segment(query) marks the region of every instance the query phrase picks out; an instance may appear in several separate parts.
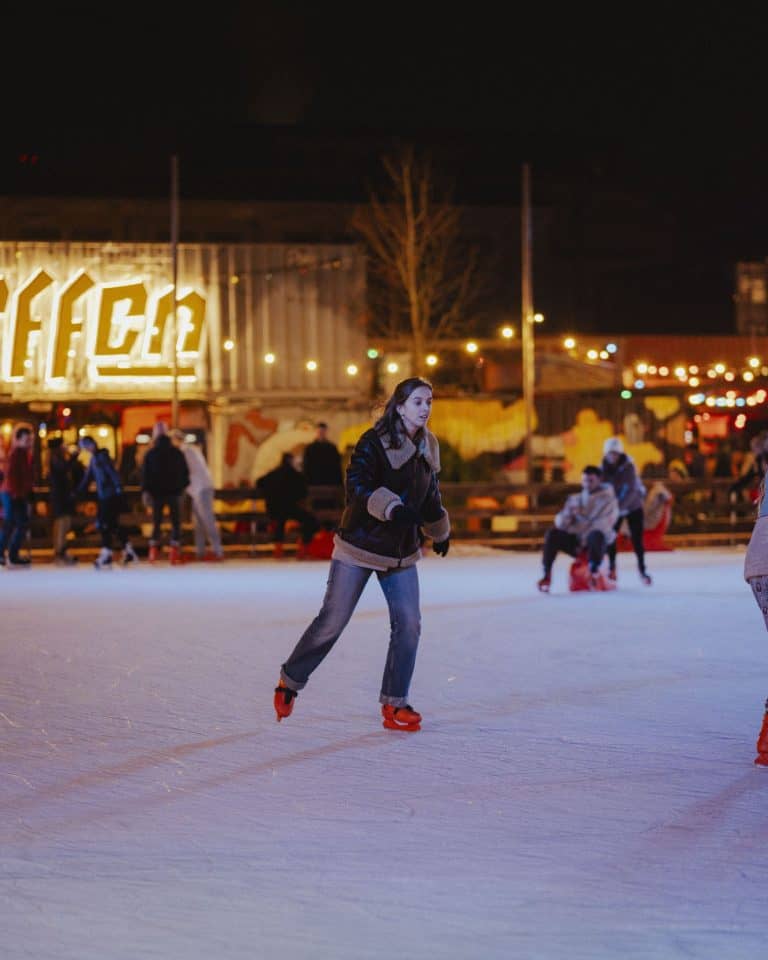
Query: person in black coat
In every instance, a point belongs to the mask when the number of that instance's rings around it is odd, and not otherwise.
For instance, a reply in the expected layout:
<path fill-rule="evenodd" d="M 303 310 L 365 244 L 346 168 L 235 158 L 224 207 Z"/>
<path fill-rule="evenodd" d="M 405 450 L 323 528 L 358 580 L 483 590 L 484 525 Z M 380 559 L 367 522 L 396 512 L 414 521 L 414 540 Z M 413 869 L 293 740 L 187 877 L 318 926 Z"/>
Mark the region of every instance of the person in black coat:
<path fill-rule="evenodd" d="M 448 553 L 450 529 L 449 515 L 442 505 L 437 476 L 440 468 L 438 440 L 426 428 L 432 405 L 432 387 L 427 381 L 414 377 L 399 383 L 387 403 L 382 417 L 360 437 L 354 449 L 346 476 L 346 505 L 335 540 L 325 596 L 320 610 L 281 667 L 279 684 L 273 698 L 278 721 L 290 715 L 296 694 L 303 689 L 312 673 L 332 649 L 347 624 L 371 575 L 376 574 L 390 612 L 390 636 L 379 698 L 385 729 L 420 730 L 421 716 L 407 702 L 418 647 L 421 623 L 417 566 L 425 536 L 432 539 L 433 550 L 442 558 Z"/>
<path fill-rule="evenodd" d="M 280 465 L 260 478 L 257 483 L 257 490 L 263 495 L 266 502 L 266 509 L 272 525 L 276 557 L 281 555 L 286 521 L 290 519 L 298 521 L 301 525 L 301 541 L 299 547 L 299 556 L 303 555 L 304 550 L 319 527 L 314 515 L 306 507 L 308 492 L 306 480 L 301 472 L 296 469 L 293 455 L 289 452 L 283 454 Z"/>
<path fill-rule="evenodd" d="M 150 542 L 149 560 L 153 562 L 158 559 L 163 515 L 167 507 L 171 522 L 170 563 L 180 563 L 181 519 L 181 498 L 190 481 L 188 466 L 183 453 L 172 442 L 164 423 L 157 423 L 153 431 L 153 445 L 147 452 L 142 464 L 141 485 L 142 495 L 148 495 L 152 508 L 153 527 Z"/>
<path fill-rule="evenodd" d="M 58 565 L 73 565 L 78 561 L 68 553 L 66 537 L 71 529 L 76 508 L 75 490 L 76 484 L 75 476 L 76 458 L 71 456 L 68 448 L 64 444 L 62 438 L 57 437 L 48 440 L 49 460 L 49 504 L 52 521 L 52 541 L 54 553 L 54 562 Z"/>
<path fill-rule="evenodd" d="M 316 425 L 316 438 L 305 447 L 303 455 L 303 472 L 309 487 L 338 487 L 338 496 L 316 496 L 312 501 L 314 509 L 333 509 L 339 505 L 343 488 L 343 480 L 341 456 L 335 444 L 328 439 L 328 424 L 320 420 Z M 331 529 L 334 524 L 328 523 L 326 528 Z"/>
<path fill-rule="evenodd" d="M 303 458 L 303 472 L 309 486 L 334 486 L 343 484 L 341 457 L 336 445 L 327 438 L 328 428 L 327 423 L 321 421 L 316 424 L 316 438 L 305 447 Z"/>

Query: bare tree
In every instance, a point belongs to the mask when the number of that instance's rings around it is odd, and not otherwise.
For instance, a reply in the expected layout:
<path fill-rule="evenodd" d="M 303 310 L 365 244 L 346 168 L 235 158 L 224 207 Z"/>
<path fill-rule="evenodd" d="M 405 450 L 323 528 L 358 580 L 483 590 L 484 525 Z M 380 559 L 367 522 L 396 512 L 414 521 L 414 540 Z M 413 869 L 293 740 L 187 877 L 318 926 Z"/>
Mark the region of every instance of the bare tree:
<path fill-rule="evenodd" d="M 414 149 L 406 146 L 396 158 L 384 158 L 383 164 L 389 180 L 385 197 L 372 191 L 369 204 L 356 210 L 350 226 L 362 239 L 368 249 L 370 332 L 407 343 L 410 354 L 413 374 L 425 373 L 427 352 L 434 351 L 445 338 L 458 336 L 472 326 L 472 306 L 479 293 L 477 256 L 462 237 L 459 210 L 453 204 L 450 192 L 438 197 L 430 160 L 416 157 Z"/>

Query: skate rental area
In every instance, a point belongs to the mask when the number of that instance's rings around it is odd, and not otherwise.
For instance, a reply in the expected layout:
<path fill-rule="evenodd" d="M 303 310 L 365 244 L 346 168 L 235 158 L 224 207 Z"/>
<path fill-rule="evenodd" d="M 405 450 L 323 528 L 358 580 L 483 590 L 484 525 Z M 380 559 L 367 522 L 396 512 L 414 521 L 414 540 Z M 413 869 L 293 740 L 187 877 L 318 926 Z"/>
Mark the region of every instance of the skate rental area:
<path fill-rule="evenodd" d="M 272 696 L 281 663 L 320 606 L 329 563 L 264 561 L 153 567 L 146 563 L 105 572 L 43 565 L 4 574 L 0 728 L 0 923 L 3 956 L 9 960 L 318 960 L 393 960 L 397 958 L 579 960 L 704 958 L 734 960 L 760 955 L 768 935 L 768 769 L 753 764 L 768 686 L 768 635 L 743 574 L 744 547 L 676 550 L 649 556 L 653 586 L 641 584 L 632 554 L 618 554 L 618 588 L 605 592 L 568 590 L 570 557 L 557 558 L 549 595 L 537 591 L 538 555 L 456 544 L 444 560 L 427 554 L 420 565 L 422 637 L 409 701 L 424 717 L 418 732 L 383 729 L 378 696 L 388 637 L 386 603 L 373 577 L 341 639 L 296 699 L 292 715 L 276 723 Z"/>

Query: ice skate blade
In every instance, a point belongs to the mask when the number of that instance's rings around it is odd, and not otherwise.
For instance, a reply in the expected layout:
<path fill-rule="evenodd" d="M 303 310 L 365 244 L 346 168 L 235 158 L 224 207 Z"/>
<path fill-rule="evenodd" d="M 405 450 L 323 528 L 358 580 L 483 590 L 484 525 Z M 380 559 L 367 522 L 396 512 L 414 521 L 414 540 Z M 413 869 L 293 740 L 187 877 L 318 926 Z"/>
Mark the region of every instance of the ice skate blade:
<path fill-rule="evenodd" d="M 395 730 L 407 732 L 417 732 L 421 730 L 421 723 L 411 724 L 399 724 L 393 720 L 388 720 L 384 719 L 382 723 L 385 729 Z"/>
<path fill-rule="evenodd" d="M 755 765 L 768 766 L 768 753 L 759 753 L 755 759 L 754 762 Z"/>

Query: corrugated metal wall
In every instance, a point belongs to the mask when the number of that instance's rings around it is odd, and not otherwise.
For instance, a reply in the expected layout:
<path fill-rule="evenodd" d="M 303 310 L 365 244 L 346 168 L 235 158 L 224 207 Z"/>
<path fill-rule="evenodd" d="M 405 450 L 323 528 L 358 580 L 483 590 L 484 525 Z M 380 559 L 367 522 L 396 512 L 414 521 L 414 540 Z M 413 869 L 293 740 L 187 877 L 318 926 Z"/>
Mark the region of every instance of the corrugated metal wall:
<path fill-rule="evenodd" d="M 230 245 L 203 244 L 178 246 L 178 297 L 191 286 L 206 298 L 206 324 L 197 384 L 180 384 L 180 396 L 220 395 L 341 396 L 354 397 L 363 391 L 362 377 L 350 377 L 346 367 L 352 362 L 365 371 L 365 263 L 361 252 L 352 245 L 290 245 L 286 244 Z M 68 281 L 83 269 L 99 284 L 142 280 L 149 291 L 170 287 L 172 280 L 172 254 L 168 244 L 56 243 L 1 242 L 0 247 L 0 271 L 9 295 L 0 309 L 7 317 L 14 289 L 24 284 L 37 270 L 45 269 L 58 285 Z M 41 377 L 42 363 L 35 361 L 23 383 L 8 384 L 9 391 L 26 399 L 37 391 L 44 392 L 47 385 Z M 44 342 L 55 289 L 49 286 L 34 303 L 43 325 L 35 339 Z M 130 384 L 99 383 L 98 395 L 125 397 Z M 78 309 L 87 324 L 91 308 L 90 292 Z M 79 371 L 77 379 L 84 394 L 96 392 Z M 142 384 L 137 393 L 151 397 L 154 387 Z M 263 359 L 269 351 L 276 357 L 271 366 Z M 314 373 L 305 366 L 310 359 L 318 364 Z M 157 385 L 157 392 L 167 392 L 167 386 Z M 229 351 L 225 346 L 228 340 L 234 345 Z"/>

